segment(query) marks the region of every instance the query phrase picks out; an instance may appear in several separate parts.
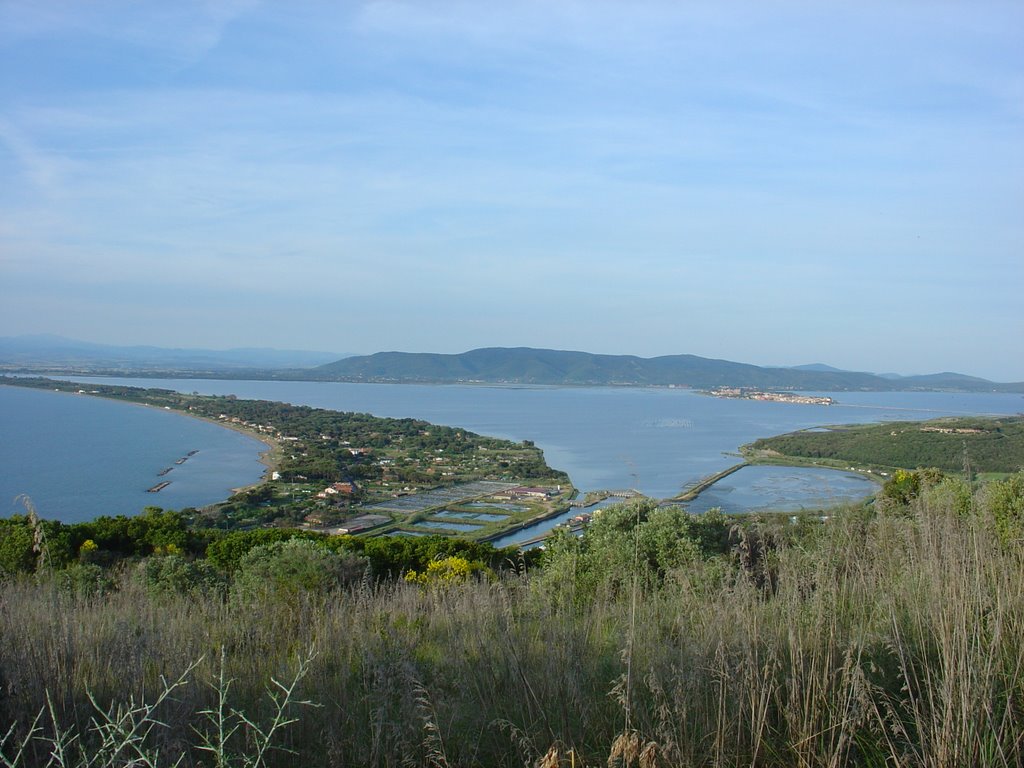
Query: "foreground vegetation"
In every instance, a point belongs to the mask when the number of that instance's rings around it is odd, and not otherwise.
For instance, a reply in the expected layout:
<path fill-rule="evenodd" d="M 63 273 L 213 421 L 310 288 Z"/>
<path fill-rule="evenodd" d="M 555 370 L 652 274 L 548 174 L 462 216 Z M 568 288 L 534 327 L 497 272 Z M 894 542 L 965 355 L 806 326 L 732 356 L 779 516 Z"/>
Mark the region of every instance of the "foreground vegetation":
<path fill-rule="evenodd" d="M 60 566 L 44 557 L 46 529 L 30 519 L 19 520 L 34 556 L 0 585 L 0 733 L 5 765 L 494 765 L 839 766 L 843 765 L 1012 766 L 1024 763 L 1024 474 L 978 487 L 928 471 L 906 474 L 870 507 L 850 507 L 828 518 L 732 521 L 716 514 L 699 518 L 644 502 L 604 511 L 580 540 L 558 535 L 539 564 L 515 558 L 489 559 L 486 548 L 375 560 L 369 543 L 276 531 L 229 534 L 222 543 L 176 553 L 156 543 L 104 565 L 90 561 L 101 547 L 79 546 L 77 559 Z"/>

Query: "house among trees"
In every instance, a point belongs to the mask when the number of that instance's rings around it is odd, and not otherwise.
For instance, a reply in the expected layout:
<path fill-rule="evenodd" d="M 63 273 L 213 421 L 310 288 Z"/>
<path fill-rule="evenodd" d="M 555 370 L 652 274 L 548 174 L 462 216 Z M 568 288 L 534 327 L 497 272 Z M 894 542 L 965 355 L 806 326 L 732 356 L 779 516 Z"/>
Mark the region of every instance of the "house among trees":
<path fill-rule="evenodd" d="M 343 482 L 337 482 L 332 484 L 317 494 L 318 498 L 326 499 L 340 494 L 341 495 L 351 496 L 356 492 L 357 488 L 354 482 L 348 481 Z"/>
<path fill-rule="evenodd" d="M 350 519 L 335 531 L 339 535 L 352 534 L 380 526 L 380 525 L 391 522 L 391 518 L 383 515 L 368 514 Z"/>

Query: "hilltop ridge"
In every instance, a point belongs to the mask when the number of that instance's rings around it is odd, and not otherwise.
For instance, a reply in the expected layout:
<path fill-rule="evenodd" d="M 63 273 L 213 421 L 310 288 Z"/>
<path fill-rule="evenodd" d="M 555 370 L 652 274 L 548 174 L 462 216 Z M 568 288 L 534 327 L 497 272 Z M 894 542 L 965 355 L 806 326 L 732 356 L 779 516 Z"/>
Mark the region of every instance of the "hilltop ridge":
<path fill-rule="evenodd" d="M 379 382 L 544 384 L 549 385 L 609 385 L 674 386 L 703 389 L 723 386 L 832 391 L 942 390 L 1024 392 L 1024 383 L 999 384 L 975 377 L 952 373 L 888 378 L 869 373 L 845 371 L 818 364 L 793 368 L 767 367 L 684 354 L 645 358 L 629 355 L 613 355 L 523 347 L 507 348 L 490 347 L 454 354 L 387 352 L 345 358 L 310 370 L 308 376 L 315 379 Z"/>
<path fill-rule="evenodd" d="M 668 386 L 699 389 L 734 387 L 764 390 L 834 391 L 955 391 L 1024 393 L 1024 382 L 1002 383 L 954 372 L 910 376 L 844 370 L 822 363 L 793 366 L 762 366 L 688 354 L 678 354 L 649 357 L 527 347 L 486 347 L 455 354 L 389 351 L 365 355 L 257 348 L 220 350 L 172 349 L 149 346 L 130 347 L 91 343 L 53 336 L 0 337 L 0 371 L 49 375 L 72 374 L 181 378 L 243 378 L 255 380 L 333 381 L 396 383 L 459 383 L 610 386 Z"/>

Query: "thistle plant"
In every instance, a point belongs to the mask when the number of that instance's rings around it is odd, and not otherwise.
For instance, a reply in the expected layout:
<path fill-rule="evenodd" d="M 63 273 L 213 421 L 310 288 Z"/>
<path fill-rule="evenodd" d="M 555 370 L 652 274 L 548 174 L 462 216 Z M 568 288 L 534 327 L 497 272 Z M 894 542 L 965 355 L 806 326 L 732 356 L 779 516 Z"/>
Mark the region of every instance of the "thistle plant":
<path fill-rule="evenodd" d="M 102 707 L 90 691 L 87 695 L 94 712 L 84 732 L 63 724 L 48 691 L 46 697 L 47 703 L 20 738 L 16 734 L 16 723 L 0 738 L 0 768 L 113 768 L 118 765 L 136 768 L 175 768 L 185 762 L 188 750 L 179 748 L 171 755 L 159 746 L 158 730 L 167 732 L 169 726 L 159 717 L 159 711 L 174 700 L 174 694 L 190 684 L 190 676 L 201 663 L 202 659 L 191 664 L 174 682 L 161 678 L 161 691 L 152 701 L 138 700 L 134 697 Z M 292 752 L 277 745 L 283 729 L 299 721 L 294 708 L 315 705 L 310 701 L 297 699 L 296 690 L 308 671 L 315 654 L 311 651 L 299 660 L 294 674 L 287 683 L 272 678 L 267 688 L 271 712 L 268 722 L 260 724 L 253 716 L 231 706 L 229 700 L 232 681 L 225 674 L 226 659 L 222 651 L 218 675 L 211 684 L 215 697 L 214 707 L 196 713 L 207 723 L 205 728 L 192 728 L 198 740 L 193 749 L 212 755 L 214 768 L 267 768 L 269 754 L 276 751 Z"/>

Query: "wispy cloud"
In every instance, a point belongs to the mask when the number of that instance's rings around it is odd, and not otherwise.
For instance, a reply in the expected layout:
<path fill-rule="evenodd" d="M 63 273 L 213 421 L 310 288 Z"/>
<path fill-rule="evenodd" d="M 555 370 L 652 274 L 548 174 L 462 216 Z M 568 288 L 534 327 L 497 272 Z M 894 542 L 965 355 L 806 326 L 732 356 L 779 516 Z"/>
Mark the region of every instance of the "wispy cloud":
<path fill-rule="evenodd" d="M 156 304 L 214 304 L 219 290 L 236 317 L 261 317 L 268 305 L 280 306 L 285 337 L 338 323 L 353 313 L 388 317 L 370 325 L 365 347 L 409 348 L 442 338 L 454 349 L 492 341 L 591 347 L 643 340 L 645 354 L 686 350 L 737 357 L 750 330 L 743 316 L 755 312 L 767 357 L 782 336 L 830 349 L 841 329 L 826 315 L 839 307 L 876 338 L 897 322 L 919 349 L 947 353 L 932 337 L 960 313 L 986 315 L 985 303 L 958 294 L 991 279 L 987 304 L 1009 306 L 1024 280 L 1019 253 L 1024 242 L 1021 86 L 1024 16 L 1018 7 L 864 3 L 836 8 L 799 3 L 399 2 L 282 5 L 209 1 L 154 6 L 127 2 L 0 4 L 0 68 L 20 77 L 0 79 L 0 251 L 6 284 L 4 324 L 26 322 L 13 307 L 22 300 L 52 306 L 54 296 L 111 297 L 136 312 L 133 290 Z M 588 309 L 586 327 L 564 323 L 566 307 Z M 715 328 L 703 348 L 685 328 Z M 929 300 L 918 300 L 910 286 L 926 286 Z M 871 303 L 892 307 L 872 320 Z M 183 319 L 176 333 L 201 332 Z M 306 345 L 335 347 L 329 337 Z"/>
<path fill-rule="evenodd" d="M 40 149 L 27 135 L 8 121 L 0 118 L 0 143 L 13 160 L 15 166 L 33 189 L 51 196 L 61 193 L 63 178 L 73 165 L 68 158 Z"/>

